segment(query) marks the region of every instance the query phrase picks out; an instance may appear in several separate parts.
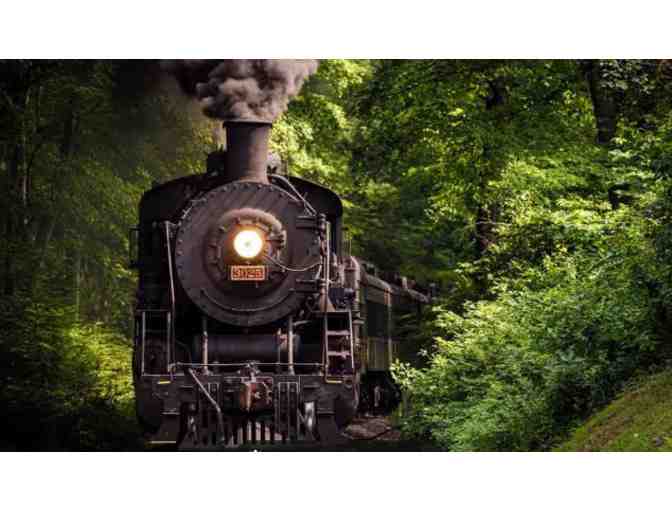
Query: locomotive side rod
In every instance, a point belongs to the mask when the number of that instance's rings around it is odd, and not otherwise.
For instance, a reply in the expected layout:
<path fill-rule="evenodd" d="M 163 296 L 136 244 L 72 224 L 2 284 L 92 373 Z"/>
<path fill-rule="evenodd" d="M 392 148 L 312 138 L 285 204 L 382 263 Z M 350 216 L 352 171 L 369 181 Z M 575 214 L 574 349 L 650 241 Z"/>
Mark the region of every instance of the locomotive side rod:
<path fill-rule="evenodd" d="M 209 392 L 204 386 L 198 378 L 195 373 L 193 369 L 188 369 L 187 372 L 206 397 L 215 410 L 217 415 L 217 422 L 219 433 L 219 438 L 218 443 L 225 442 L 224 427 L 224 422 L 222 412 L 220 407 Z"/>

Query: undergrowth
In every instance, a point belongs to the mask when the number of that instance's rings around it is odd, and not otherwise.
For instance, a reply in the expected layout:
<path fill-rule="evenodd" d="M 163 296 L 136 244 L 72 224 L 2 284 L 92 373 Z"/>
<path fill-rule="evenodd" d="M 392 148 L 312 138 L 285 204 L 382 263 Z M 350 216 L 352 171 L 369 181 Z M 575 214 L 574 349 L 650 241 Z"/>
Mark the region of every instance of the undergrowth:
<path fill-rule="evenodd" d="M 1 436 L 3 449 L 34 450 L 123 450 L 142 448 L 141 435 L 136 423 L 131 376 L 131 347 L 129 341 L 120 334 L 111 332 L 99 324 L 78 324 L 72 322 L 73 309 L 59 305 L 58 300 L 44 298 L 39 301 L 20 299 L 0 302 L 0 406 L 3 415 Z"/>
<path fill-rule="evenodd" d="M 507 214 L 497 229 L 498 241 L 481 261 L 460 267 L 465 281 L 476 278 L 489 283 L 491 298 L 456 305 L 448 299 L 434 304 L 432 324 L 434 343 L 427 355 L 426 369 L 399 363 L 393 371 L 406 393 L 411 406 L 402 426 L 407 437 L 427 437 L 446 450 L 548 450 L 581 421 L 611 400 L 631 377 L 669 355 L 670 271 L 666 189 L 645 173 L 621 166 L 616 173 L 644 183 L 627 203 L 613 208 L 607 200 L 607 190 L 615 175 L 605 171 L 606 163 L 588 152 L 581 165 L 566 159 L 549 165 L 533 161 L 511 163 L 500 184 Z M 608 154 L 606 160 L 613 166 L 618 155 Z"/>

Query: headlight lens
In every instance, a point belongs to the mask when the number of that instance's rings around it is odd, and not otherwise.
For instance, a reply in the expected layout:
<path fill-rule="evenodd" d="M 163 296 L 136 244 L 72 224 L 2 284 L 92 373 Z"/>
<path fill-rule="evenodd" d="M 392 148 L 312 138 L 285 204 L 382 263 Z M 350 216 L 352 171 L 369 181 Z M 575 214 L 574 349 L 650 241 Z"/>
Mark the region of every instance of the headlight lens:
<path fill-rule="evenodd" d="M 243 230 L 236 234 L 233 244 L 236 253 L 243 258 L 250 259 L 257 257 L 260 253 L 263 247 L 264 242 L 261 235 L 256 230 Z"/>

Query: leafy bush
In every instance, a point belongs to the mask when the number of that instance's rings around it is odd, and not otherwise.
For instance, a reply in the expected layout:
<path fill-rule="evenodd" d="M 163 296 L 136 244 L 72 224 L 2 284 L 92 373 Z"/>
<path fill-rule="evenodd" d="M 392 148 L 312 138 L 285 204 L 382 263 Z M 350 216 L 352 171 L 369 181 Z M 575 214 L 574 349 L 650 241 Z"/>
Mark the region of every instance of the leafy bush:
<path fill-rule="evenodd" d="M 23 299 L 3 300 L 0 304 L 0 405 L 3 410 L 2 432 L 3 448 L 26 450 L 103 450 L 136 449 L 142 447 L 134 413 L 130 364 L 131 360 L 131 349 L 127 340 L 117 334 L 110 333 L 99 325 L 79 325 L 72 322 L 73 309 L 60 304 L 58 299 L 44 299 L 40 301 Z"/>
<path fill-rule="evenodd" d="M 666 310 L 670 293 L 665 290 L 669 275 L 669 261 L 662 262 L 654 242 L 665 230 L 661 216 L 653 213 L 661 193 L 640 193 L 636 206 L 612 210 L 598 191 L 606 187 L 592 185 L 593 196 L 584 196 L 576 173 L 559 173 L 559 182 L 535 166 L 515 164 L 518 179 L 527 174 L 524 194 L 509 189 L 509 221 L 500 226 L 498 243 L 478 265 L 477 271 L 490 271 L 492 300 L 467 303 L 459 314 L 448 305 L 437 304 L 434 325 L 437 337 L 426 370 L 397 364 L 394 375 L 407 392 L 411 408 L 403 423 L 407 435 L 429 437 L 444 448 L 454 450 L 544 450 L 581 418 L 608 401 L 638 368 L 654 362 L 661 338 L 660 310 Z M 540 188 L 528 179 L 535 176 L 545 179 Z M 560 187 L 559 197 L 549 198 Z M 464 265 L 465 272 L 477 270 Z"/>

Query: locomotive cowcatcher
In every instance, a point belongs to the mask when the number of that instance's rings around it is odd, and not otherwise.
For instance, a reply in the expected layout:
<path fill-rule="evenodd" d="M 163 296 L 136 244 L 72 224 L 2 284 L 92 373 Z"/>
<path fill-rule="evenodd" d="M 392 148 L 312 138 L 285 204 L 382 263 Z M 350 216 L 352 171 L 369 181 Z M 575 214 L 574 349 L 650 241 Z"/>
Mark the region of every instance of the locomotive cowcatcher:
<path fill-rule="evenodd" d="M 342 437 L 340 432 L 353 418 L 362 399 L 378 403 L 381 394 L 393 392 L 388 373 L 396 348 L 391 329 L 392 310 L 412 310 L 428 300 L 424 294 L 412 289 L 405 278 L 398 287 L 367 273 L 363 262 L 345 253 L 342 230 L 342 202 L 331 190 L 299 178 L 269 172 L 268 145 L 271 123 L 239 120 L 226 122 L 227 150 L 211 153 L 207 172 L 170 181 L 146 192 L 140 202 L 138 227 L 133 230 L 132 265 L 138 269 L 133 370 L 138 418 L 153 444 L 169 444 L 188 449 L 199 449 L 317 441 L 330 443 Z"/>

